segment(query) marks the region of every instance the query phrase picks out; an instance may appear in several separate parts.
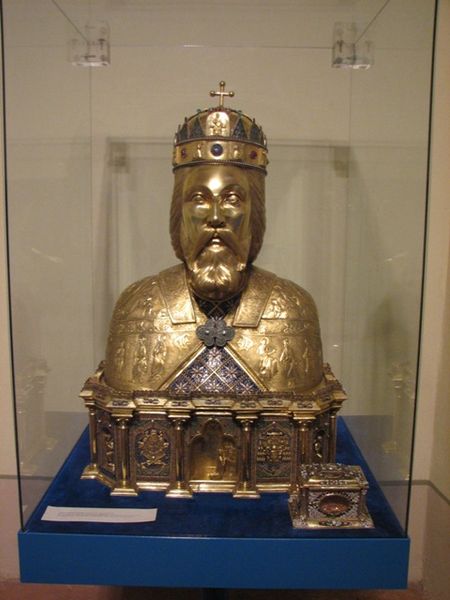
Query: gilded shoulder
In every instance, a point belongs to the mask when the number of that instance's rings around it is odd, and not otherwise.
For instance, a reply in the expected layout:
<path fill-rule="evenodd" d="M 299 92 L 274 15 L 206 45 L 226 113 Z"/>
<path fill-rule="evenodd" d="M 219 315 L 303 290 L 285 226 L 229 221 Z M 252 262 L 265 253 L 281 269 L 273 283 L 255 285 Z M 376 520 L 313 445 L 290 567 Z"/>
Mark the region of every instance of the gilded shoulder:
<path fill-rule="evenodd" d="M 150 319 L 154 318 L 156 312 L 162 309 L 164 304 L 158 282 L 158 275 L 146 277 L 128 286 L 121 294 L 116 304 L 113 315 L 113 321 L 119 321 L 139 319 Z"/>
<path fill-rule="evenodd" d="M 316 306 L 311 294 L 295 283 L 289 280 L 275 277 L 270 295 L 267 302 L 263 317 L 268 319 L 279 318 L 299 319 L 300 320 L 318 322 L 318 315 Z"/>

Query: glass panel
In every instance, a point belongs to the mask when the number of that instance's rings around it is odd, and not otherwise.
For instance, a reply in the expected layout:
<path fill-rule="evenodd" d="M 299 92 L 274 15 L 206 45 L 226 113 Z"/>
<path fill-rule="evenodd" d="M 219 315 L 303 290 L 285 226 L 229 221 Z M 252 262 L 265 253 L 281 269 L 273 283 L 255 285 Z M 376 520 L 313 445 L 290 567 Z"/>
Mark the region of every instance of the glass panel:
<path fill-rule="evenodd" d="M 173 132 L 186 115 L 211 104 L 208 92 L 224 78 L 237 95 L 228 103 L 256 117 L 269 139 L 270 162 L 267 183 L 267 234 L 257 264 L 307 288 L 319 307 L 325 357 L 350 394 L 344 413 L 375 474 L 387 483 L 408 477 L 420 301 L 433 1 L 250 0 L 230 3 L 129 0 L 118 2 L 61 0 L 57 2 L 5 1 L 8 141 L 8 171 L 14 349 L 21 457 L 24 475 L 52 476 L 88 419 L 77 396 L 81 384 L 104 356 L 108 325 L 115 300 L 127 284 L 176 263 L 170 244 L 168 222 L 172 183 L 171 162 Z M 111 66 L 90 70 L 70 65 L 67 49 L 70 38 L 81 36 L 88 21 L 107 21 L 111 35 Z M 374 65 L 368 70 L 354 71 L 331 67 L 335 23 L 354 23 L 361 42 L 370 41 Z M 391 495 L 403 524 L 405 520 L 406 498 L 396 493 Z M 24 503 L 33 506 L 28 476 L 24 485 Z"/>
<path fill-rule="evenodd" d="M 389 2 L 364 34 L 363 39 L 374 40 L 376 49 L 375 67 L 367 71 L 354 71 L 352 78 L 350 132 L 350 167 L 349 171 L 344 345 L 343 350 L 343 378 L 351 399 L 347 408 L 354 436 L 401 521 L 405 523 L 414 413 L 421 300 L 422 265 L 426 206 L 428 133 L 434 2 L 400 0 Z"/>
<path fill-rule="evenodd" d="M 91 235 L 89 71 L 71 66 L 67 59 L 67 39 L 73 28 L 65 16 L 49 1 L 24 2 L 12 0 L 4 2 L 7 173 L 13 344 L 20 469 L 23 508 L 28 515 L 85 426 L 85 416 L 77 399 L 81 383 L 93 364 L 92 323 L 92 270 Z"/>
<path fill-rule="evenodd" d="M 107 20 L 110 26 L 114 45 L 137 49 L 144 47 L 167 47 L 180 46 L 184 47 L 261 48 L 329 48 L 332 40 L 333 25 L 337 21 L 357 22 L 362 32 L 386 2 L 386 0 L 283 0 L 240 0 L 229 2 L 218 0 L 112 0 L 108 2 L 101 0 L 58 0 L 56 3 L 80 30 L 84 28 L 87 11 L 90 19 Z M 193 87 L 186 88 L 187 97 L 197 98 Z"/>

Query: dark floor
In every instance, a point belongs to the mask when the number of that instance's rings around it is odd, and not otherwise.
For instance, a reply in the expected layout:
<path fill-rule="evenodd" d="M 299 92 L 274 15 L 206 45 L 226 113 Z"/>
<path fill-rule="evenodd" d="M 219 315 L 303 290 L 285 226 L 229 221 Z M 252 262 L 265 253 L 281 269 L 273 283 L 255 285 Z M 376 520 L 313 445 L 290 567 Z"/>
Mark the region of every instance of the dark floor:
<path fill-rule="evenodd" d="M 291 600 L 424 600 L 423 596 L 419 588 L 411 588 L 407 590 L 272 590 L 231 590 L 224 594 L 220 591 L 208 590 L 205 594 L 202 590 L 194 589 L 181 589 L 131 588 L 84 586 L 58 585 L 21 584 L 17 582 L 0 582 L 0 600 L 132 600 L 270 600 L 274 599 Z"/>

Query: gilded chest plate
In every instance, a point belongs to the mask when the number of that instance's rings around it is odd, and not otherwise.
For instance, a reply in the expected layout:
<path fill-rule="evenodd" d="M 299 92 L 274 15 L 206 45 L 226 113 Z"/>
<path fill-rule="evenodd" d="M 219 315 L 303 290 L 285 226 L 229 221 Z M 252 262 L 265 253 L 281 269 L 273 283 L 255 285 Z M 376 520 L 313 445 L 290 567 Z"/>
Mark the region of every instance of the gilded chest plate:
<path fill-rule="evenodd" d="M 184 370 L 189 368 L 204 345 L 195 332 L 204 326 L 207 318 L 192 297 L 187 284 L 183 265 L 178 265 L 154 277 L 149 277 L 130 286 L 119 299 L 112 318 L 106 356 L 105 377 L 108 384 L 117 390 L 167 390 Z M 224 319 L 224 323 L 233 328 L 232 340 L 226 341 L 226 349 L 236 365 L 243 370 L 258 389 L 283 392 L 305 390 L 319 384 L 322 373 L 322 353 L 317 313 L 310 295 L 295 284 L 253 267 L 247 287 L 238 305 Z"/>

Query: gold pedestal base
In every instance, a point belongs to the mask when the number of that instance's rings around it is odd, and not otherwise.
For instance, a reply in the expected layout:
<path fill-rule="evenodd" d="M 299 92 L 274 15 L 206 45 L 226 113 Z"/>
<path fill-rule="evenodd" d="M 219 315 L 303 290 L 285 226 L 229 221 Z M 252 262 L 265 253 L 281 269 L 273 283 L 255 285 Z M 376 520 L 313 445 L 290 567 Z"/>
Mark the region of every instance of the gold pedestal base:
<path fill-rule="evenodd" d="M 189 489 L 181 488 L 170 489 L 166 494 L 166 497 L 173 498 L 192 498 L 193 494 L 192 493 Z"/>
<path fill-rule="evenodd" d="M 85 467 L 82 474 L 81 479 L 92 480 L 94 479 L 105 485 L 110 488 L 114 488 L 114 480 L 102 473 L 96 464 L 91 463 Z"/>
<path fill-rule="evenodd" d="M 95 464 L 88 464 L 84 469 L 82 474 L 81 479 L 97 479 L 99 475 L 99 473 L 98 466 Z"/>
<path fill-rule="evenodd" d="M 256 499 L 260 498 L 260 495 L 257 491 L 253 490 L 239 490 L 232 494 L 234 498 L 241 498 Z"/>
<path fill-rule="evenodd" d="M 116 487 L 111 490 L 110 494 L 113 496 L 137 496 L 138 492 L 133 488 L 129 487 Z"/>
<path fill-rule="evenodd" d="M 246 399 L 234 393 L 172 397 L 167 391 L 127 393 L 112 389 L 104 382 L 102 366 L 87 382 L 81 393 L 90 414 L 90 438 L 91 462 L 84 471 L 83 479 L 95 479 L 108 486 L 116 496 L 135 495 L 141 491 L 163 491 L 171 498 L 189 498 L 196 492 L 228 493 L 237 498 L 258 499 L 263 492 L 288 492 L 296 489 L 299 465 L 316 462 L 331 463 L 335 460 L 336 432 L 336 414 L 345 398 L 342 388 L 326 364 L 322 382 L 313 389 L 300 393 L 284 393 L 260 392 Z"/>

